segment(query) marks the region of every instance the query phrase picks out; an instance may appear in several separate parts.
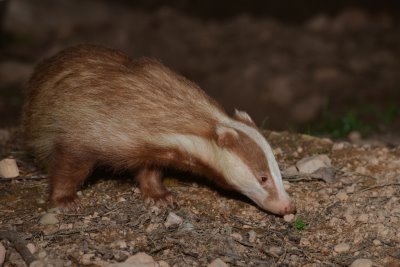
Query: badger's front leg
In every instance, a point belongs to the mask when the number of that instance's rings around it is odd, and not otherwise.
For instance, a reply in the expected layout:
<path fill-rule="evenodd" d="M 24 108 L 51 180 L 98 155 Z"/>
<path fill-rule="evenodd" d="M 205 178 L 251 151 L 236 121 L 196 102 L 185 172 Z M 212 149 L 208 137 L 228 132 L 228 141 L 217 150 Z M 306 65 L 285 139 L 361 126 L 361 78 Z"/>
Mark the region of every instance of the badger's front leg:
<path fill-rule="evenodd" d="M 144 167 L 140 169 L 136 177 L 139 184 L 140 189 L 146 204 L 154 205 L 154 204 L 158 205 L 165 206 L 175 207 L 176 203 L 174 197 L 171 192 L 166 189 L 162 182 L 162 176 L 163 174 L 161 170 L 155 167 Z"/>

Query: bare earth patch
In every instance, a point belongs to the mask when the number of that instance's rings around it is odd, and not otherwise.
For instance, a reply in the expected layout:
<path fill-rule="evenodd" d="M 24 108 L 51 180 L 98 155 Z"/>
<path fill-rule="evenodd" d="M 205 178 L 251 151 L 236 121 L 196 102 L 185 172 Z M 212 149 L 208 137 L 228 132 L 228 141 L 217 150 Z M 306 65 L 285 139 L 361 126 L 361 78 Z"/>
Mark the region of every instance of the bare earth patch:
<path fill-rule="evenodd" d="M 318 154 L 326 154 L 331 160 L 336 173 L 333 183 L 327 183 L 321 180 L 303 177 L 285 182 L 298 207 L 298 213 L 292 218 L 282 218 L 266 213 L 241 196 L 225 192 L 196 180 L 182 181 L 186 174 L 179 174 L 180 181 L 173 174 L 164 181 L 177 197 L 179 208 L 174 210 L 146 207 L 134 182 L 130 179 L 99 179 L 84 186 L 80 192 L 81 206 L 77 211 L 62 213 L 49 207 L 47 200 L 47 183 L 44 173 L 38 170 L 16 145 L 19 141 L 9 139 L 1 144 L 1 158 L 15 156 L 22 176 L 12 179 L 0 179 L 0 230 L 15 231 L 20 234 L 21 241 L 26 242 L 34 257 L 45 266 L 106 266 L 110 263 L 122 262 L 138 252 L 144 252 L 152 257 L 161 266 L 205 266 L 218 258 L 230 266 L 348 266 L 358 259 L 368 259 L 376 266 L 399 266 L 400 259 L 400 147 L 392 148 L 344 143 L 334 143 L 330 140 L 289 133 L 267 132 L 266 136 L 275 149 L 281 169 L 285 170 L 303 158 Z M 24 262 L 12 241 L 4 237 L 1 241 L 7 251 L 4 266 L 24 266 Z M 165 223 L 171 211 L 183 220 L 171 225 Z"/>

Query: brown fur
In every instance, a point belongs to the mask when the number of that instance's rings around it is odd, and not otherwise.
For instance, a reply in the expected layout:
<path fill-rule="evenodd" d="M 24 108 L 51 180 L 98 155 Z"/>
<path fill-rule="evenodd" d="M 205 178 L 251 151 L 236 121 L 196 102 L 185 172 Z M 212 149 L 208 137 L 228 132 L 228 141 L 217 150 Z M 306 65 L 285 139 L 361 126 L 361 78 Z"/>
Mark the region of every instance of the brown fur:
<path fill-rule="evenodd" d="M 75 191 L 96 165 L 101 164 L 112 166 L 116 169 L 139 169 L 138 180 L 144 196 L 157 200 L 170 195 L 161 182 L 160 166 L 172 166 L 185 170 L 190 170 L 214 179 L 225 188 L 230 188 L 224 178 L 206 163 L 177 150 L 161 148 L 153 145 L 150 139 L 158 134 L 189 134 L 201 136 L 210 139 L 215 138 L 216 113 L 226 116 L 223 110 L 195 84 L 178 75 L 154 60 L 144 59 L 135 61 L 118 51 L 90 45 L 81 45 L 67 49 L 44 61 L 38 65 L 29 83 L 27 100 L 24 110 L 24 124 L 28 146 L 35 151 L 39 159 L 49 163 L 49 175 L 51 187 L 51 200 L 61 206 L 68 206 L 75 200 Z"/>

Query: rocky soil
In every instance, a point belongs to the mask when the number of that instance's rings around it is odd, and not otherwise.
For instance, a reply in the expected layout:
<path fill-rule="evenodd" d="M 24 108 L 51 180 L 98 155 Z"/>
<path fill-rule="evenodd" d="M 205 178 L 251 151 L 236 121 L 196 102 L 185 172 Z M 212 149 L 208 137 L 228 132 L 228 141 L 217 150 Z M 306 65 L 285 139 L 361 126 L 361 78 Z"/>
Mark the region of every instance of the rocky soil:
<path fill-rule="evenodd" d="M 24 261 L 21 257 L 21 249 L 16 250 L 18 241 L 28 248 L 28 261 L 36 260 L 30 266 L 208 266 L 303 266 L 400 266 L 400 147 L 389 148 L 382 146 L 360 145 L 343 142 L 335 143 L 328 139 L 321 139 L 306 135 L 272 132 L 265 133 L 273 147 L 285 177 L 285 185 L 297 204 L 298 214 L 279 217 L 264 212 L 242 196 L 221 190 L 189 174 L 171 172 L 164 182 L 177 197 L 179 208 L 171 209 L 145 206 L 133 180 L 123 175 L 99 174 L 83 186 L 79 194 L 82 205 L 79 210 L 72 212 L 62 212 L 49 206 L 47 199 L 47 184 L 44 171 L 39 170 L 18 144 L 20 140 L 15 132 L 4 131 L 1 147 L 1 158 L 15 158 L 21 175 L 16 178 L 0 178 L 0 257 L 5 252 L 4 267 L 24 266 Z"/>

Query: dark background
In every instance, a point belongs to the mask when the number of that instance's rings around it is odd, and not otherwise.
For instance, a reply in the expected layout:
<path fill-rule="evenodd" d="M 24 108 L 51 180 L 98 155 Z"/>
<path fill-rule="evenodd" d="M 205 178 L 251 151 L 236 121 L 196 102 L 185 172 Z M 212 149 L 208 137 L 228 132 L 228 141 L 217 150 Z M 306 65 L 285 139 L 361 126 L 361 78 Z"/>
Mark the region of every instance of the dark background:
<path fill-rule="evenodd" d="M 400 131 L 400 32 L 399 14 L 400 6 L 399 1 L 320 1 L 316 0 L 302 1 L 183 1 L 130 1 L 26 0 L 0 1 L 1 38 L 0 43 L 0 127 L 18 126 L 25 84 L 34 66 L 39 60 L 73 44 L 89 42 L 120 49 L 134 57 L 148 56 L 157 58 L 167 65 L 198 83 L 201 87 L 218 100 L 231 113 L 234 108 L 245 109 L 262 127 L 277 130 L 291 130 L 340 138 L 359 136 L 374 138 L 389 144 L 397 144 Z"/>

